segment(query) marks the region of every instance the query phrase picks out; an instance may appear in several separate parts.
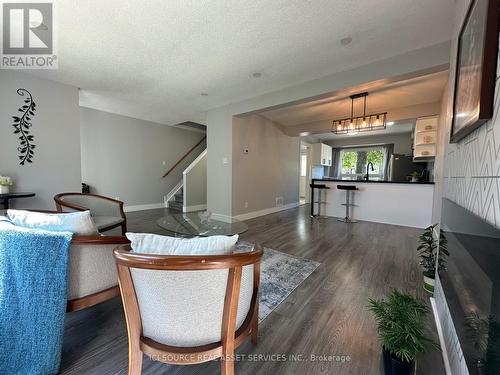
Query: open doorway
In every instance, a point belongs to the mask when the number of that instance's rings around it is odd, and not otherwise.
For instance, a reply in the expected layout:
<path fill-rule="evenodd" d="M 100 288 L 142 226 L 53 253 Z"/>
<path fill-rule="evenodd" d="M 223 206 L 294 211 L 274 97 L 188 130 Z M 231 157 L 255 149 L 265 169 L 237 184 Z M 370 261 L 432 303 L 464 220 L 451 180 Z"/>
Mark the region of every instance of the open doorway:
<path fill-rule="evenodd" d="M 310 178 L 311 170 L 311 162 L 312 164 L 311 155 L 312 149 L 310 144 L 303 141 L 301 141 L 300 146 L 300 154 L 299 167 L 300 171 L 299 178 L 299 202 L 301 205 L 309 202 L 310 187 L 309 187 L 311 176 Z"/>

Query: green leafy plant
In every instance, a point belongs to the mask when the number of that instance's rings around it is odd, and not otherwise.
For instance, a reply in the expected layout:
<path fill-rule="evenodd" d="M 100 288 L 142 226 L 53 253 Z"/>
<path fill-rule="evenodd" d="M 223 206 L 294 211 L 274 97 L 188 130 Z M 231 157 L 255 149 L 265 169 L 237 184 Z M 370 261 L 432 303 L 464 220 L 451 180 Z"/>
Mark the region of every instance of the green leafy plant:
<path fill-rule="evenodd" d="M 377 324 L 379 339 L 384 349 L 388 351 L 394 359 L 404 362 L 413 362 L 417 354 L 424 352 L 431 346 L 437 346 L 428 336 L 427 328 L 428 322 L 429 309 L 424 302 L 408 294 L 403 293 L 393 289 L 386 300 L 380 300 L 370 299 L 368 308 L 373 314 Z"/>
<path fill-rule="evenodd" d="M 4 176 L 0 176 L 0 186 L 11 186 L 13 183 L 11 178 L 9 177 Z"/>
<path fill-rule="evenodd" d="M 433 237 L 433 232 L 437 224 L 435 224 L 426 228 L 419 238 L 419 245 L 417 249 L 419 253 L 420 263 L 424 270 L 424 275 L 430 278 L 434 278 L 436 267 L 436 260 L 438 257 L 438 246 L 439 248 L 438 271 L 439 272 L 446 269 L 446 257 L 450 255 L 447 248 L 448 242 L 444 233 L 441 229 L 440 232 L 439 241 Z"/>
<path fill-rule="evenodd" d="M 384 154 L 382 150 L 372 150 L 367 153 L 367 162 L 372 162 L 375 166 L 380 165 L 382 165 L 384 157 Z"/>
<path fill-rule="evenodd" d="M 357 153 L 352 151 L 346 151 L 348 152 L 343 152 L 342 167 L 343 169 L 348 170 L 349 170 L 356 167 L 357 159 Z"/>

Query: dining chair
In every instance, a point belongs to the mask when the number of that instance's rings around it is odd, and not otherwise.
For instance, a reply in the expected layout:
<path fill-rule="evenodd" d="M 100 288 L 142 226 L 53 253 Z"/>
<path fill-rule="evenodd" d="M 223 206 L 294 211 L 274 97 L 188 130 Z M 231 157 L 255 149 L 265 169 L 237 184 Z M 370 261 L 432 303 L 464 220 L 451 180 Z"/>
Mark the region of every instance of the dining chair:
<path fill-rule="evenodd" d="M 221 358 L 221 374 L 230 375 L 234 374 L 234 350 L 243 343 L 246 337 L 250 336 L 253 344 L 257 344 L 258 330 L 258 312 L 261 248 L 257 244 L 252 251 L 225 255 L 165 255 L 137 253 L 132 252 L 130 246 L 120 246 L 113 251 L 117 264 L 119 285 L 125 312 L 129 344 L 129 375 L 141 374 L 143 354 L 147 355 L 153 360 L 171 364 L 184 365 L 201 363 Z"/>

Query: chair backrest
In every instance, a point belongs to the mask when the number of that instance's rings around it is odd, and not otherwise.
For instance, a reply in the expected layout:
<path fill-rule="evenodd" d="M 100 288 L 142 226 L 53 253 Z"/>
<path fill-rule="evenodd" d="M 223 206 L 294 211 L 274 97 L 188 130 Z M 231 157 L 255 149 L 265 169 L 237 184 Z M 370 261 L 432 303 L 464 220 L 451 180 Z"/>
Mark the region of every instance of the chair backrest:
<path fill-rule="evenodd" d="M 113 293 L 109 289 L 116 287 L 118 282 L 117 277 L 116 266 L 113 255 L 113 249 L 120 245 L 130 244 L 130 241 L 124 236 L 105 236 L 101 235 L 89 236 L 85 236 L 73 235 L 69 252 L 68 271 L 68 287 L 67 291 L 68 307 L 68 311 L 74 311 L 89 307 L 113 297 Z M 52 214 L 60 214 L 60 211 L 48 210 L 36 210 L 32 209 L 28 211 Z M 104 292 L 101 296 L 97 294 Z"/>
<path fill-rule="evenodd" d="M 115 216 L 123 211 L 123 202 L 107 197 L 95 194 L 81 193 L 62 193 L 56 195 L 54 198 L 58 210 L 63 211 L 88 210 L 99 215 L 111 216 Z"/>
<path fill-rule="evenodd" d="M 131 243 L 125 236 L 74 236 L 71 243 L 68 270 L 68 289 L 67 294 L 68 300 L 80 298 L 94 294 L 118 285 L 118 281 L 116 267 L 113 255 L 113 249 L 122 244 Z"/>
<path fill-rule="evenodd" d="M 224 333 L 224 327 L 232 327 L 236 331 L 250 318 L 252 308 L 257 302 L 261 249 L 257 245 L 252 252 L 224 255 L 196 256 L 180 256 L 141 254 L 129 252 L 129 247 L 115 249 L 121 291 L 130 332 L 131 326 L 143 336 L 165 345 L 179 347 L 195 347 L 220 342 Z M 231 313 L 231 304 L 235 297 L 238 302 Z"/>

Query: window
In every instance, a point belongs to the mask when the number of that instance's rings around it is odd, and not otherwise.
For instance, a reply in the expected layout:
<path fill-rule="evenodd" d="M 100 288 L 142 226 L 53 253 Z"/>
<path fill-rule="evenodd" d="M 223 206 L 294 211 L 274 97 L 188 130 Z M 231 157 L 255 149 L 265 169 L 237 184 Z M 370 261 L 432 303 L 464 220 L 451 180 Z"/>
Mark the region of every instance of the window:
<path fill-rule="evenodd" d="M 379 146 L 372 146 L 370 147 L 346 148 L 341 150 L 339 160 L 340 165 L 339 166 L 340 177 L 350 179 L 362 179 L 366 174 L 366 170 L 367 164 L 371 162 L 374 168 L 374 171 L 369 171 L 371 180 L 383 180 L 384 178 L 385 152 L 383 147 Z"/>
<path fill-rule="evenodd" d="M 300 156 L 300 176 L 302 177 L 306 177 L 307 173 L 307 153 L 302 153 Z"/>

